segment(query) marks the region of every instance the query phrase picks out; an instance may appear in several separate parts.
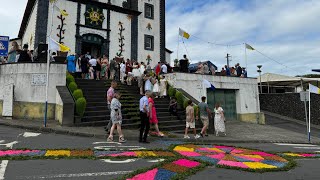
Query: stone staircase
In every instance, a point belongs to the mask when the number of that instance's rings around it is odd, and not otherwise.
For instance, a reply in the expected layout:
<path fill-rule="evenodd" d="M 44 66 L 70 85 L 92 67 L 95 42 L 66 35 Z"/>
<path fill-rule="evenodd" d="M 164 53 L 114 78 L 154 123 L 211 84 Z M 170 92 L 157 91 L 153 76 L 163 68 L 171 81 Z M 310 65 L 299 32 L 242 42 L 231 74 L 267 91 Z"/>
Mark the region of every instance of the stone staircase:
<path fill-rule="evenodd" d="M 110 112 L 107 108 L 105 97 L 106 90 L 110 87 L 111 81 L 109 80 L 105 81 L 85 80 L 80 79 L 76 79 L 76 84 L 77 82 L 79 88 L 82 89 L 84 95 L 87 101 L 87 105 L 84 116 L 81 120 L 81 122 L 76 124 L 76 126 L 106 126 L 107 121 L 110 117 Z M 123 85 L 119 82 L 116 90 L 121 92 L 122 96 L 120 100 L 122 104 L 123 124 L 123 129 L 138 129 L 140 124 L 139 109 L 139 100 L 141 96 L 137 87 L 137 83 L 135 81 L 132 86 Z M 157 114 L 159 122 L 159 127 L 161 131 L 180 132 L 184 131 L 185 125 L 185 111 L 179 108 L 179 114 L 182 120 L 178 120 L 177 116 L 170 116 L 170 113 L 168 112 L 168 108 L 170 100 L 169 98 L 164 98 L 162 99 L 155 99 L 155 105 L 157 110 Z"/>

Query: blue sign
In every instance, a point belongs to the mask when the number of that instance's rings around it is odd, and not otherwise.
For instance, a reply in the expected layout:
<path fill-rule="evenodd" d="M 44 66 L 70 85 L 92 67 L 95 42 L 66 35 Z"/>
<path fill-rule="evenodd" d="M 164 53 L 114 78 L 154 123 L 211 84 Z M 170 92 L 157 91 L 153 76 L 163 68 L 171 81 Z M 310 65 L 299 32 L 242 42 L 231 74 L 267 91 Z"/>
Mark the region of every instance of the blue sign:
<path fill-rule="evenodd" d="M 8 56 L 9 42 L 9 37 L 7 36 L 0 36 L 0 56 Z"/>

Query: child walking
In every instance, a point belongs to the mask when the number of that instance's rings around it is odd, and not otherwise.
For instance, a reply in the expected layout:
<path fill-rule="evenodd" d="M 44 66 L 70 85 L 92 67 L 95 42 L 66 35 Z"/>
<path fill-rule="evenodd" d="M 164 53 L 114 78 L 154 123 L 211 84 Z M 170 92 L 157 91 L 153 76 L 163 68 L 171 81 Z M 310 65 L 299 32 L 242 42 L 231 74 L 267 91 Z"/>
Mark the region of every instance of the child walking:
<path fill-rule="evenodd" d="M 200 136 L 196 134 L 195 121 L 194 109 L 192 103 L 192 102 L 190 99 L 188 102 L 188 106 L 186 108 L 186 126 L 184 138 L 186 139 L 190 139 L 189 135 L 188 137 L 188 132 L 189 128 L 192 129 L 193 129 L 194 137 L 196 139 L 198 139 Z"/>

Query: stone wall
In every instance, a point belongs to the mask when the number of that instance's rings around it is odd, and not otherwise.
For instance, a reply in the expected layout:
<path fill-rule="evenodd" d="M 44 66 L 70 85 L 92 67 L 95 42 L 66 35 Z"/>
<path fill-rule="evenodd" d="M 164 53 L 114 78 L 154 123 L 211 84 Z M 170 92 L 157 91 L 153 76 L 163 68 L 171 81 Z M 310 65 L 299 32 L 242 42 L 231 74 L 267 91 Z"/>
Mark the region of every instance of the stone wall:
<path fill-rule="evenodd" d="M 287 94 L 260 94 L 260 106 L 261 110 L 267 111 L 285 116 L 299 120 L 305 122 L 305 117 L 304 102 L 300 102 L 300 94 L 296 93 L 289 93 Z M 320 95 L 312 94 L 311 95 L 311 123 L 316 124 L 320 124 Z M 307 109 L 308 107 L 308 101 L 307 103 Z"/>

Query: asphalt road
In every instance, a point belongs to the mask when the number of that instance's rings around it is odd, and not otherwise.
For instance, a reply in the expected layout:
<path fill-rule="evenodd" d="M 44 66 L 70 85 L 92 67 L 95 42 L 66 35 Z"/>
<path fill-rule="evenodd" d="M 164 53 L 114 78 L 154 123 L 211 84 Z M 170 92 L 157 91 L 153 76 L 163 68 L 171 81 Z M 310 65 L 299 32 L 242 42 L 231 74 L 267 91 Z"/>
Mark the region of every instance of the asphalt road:
<path fill-rule="evenodd" d="M 65 160 L 38 160 L 16 161 L 0 161 L 0 180 L 31 179 L 52 179 L 56 180 L 65 179 L 88 180 L 95 179 L 99 180 L 112 179 L 123 176 L 123 175 L 144 167 L 149 167 L 156 163 L 152 161 L 144 159 L 131 159 L 114 161 L 106 159 L 104 160 L 95 160 L 77 159 Z M 42 149 L 61 149 L 65 148 L 72 149 L 86 149 L 91 148 L 104 150 L 113 149 L 121 150 L 148 149 L 161 148 L 166 150 L 170 144 L 183 143 L 178 141 L 174 142 L 164 141 L 160 139 L 150 144 L 141 144 L 135 141 L 130 141 L 124 144 L 114 143 L 108 143 L 104 140 L 100 139 L 63 135 L 31 132 L 26 130 L 0 126 L 0 149 L 10 148 L 15 149 L 19 148 Z M 306 179 L 319 179 L 320 173 L 318 170 L 320 166 L 320 159 L 313 159 L 311 160 L 297 160 L 299 167 L 287 172 L 278 172 L 258 174 L 241 171 L 221 169 L 213 167 L 209 167 L 193 176 L 188 179 L 275 179 Z M 315 152 L 320 151 L 320 145 L 304 144 L 291 144 L 253 143 L 224 143 L 227 145 L 264 150 L 268 152 Z"/>

